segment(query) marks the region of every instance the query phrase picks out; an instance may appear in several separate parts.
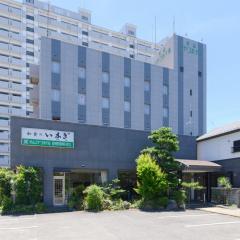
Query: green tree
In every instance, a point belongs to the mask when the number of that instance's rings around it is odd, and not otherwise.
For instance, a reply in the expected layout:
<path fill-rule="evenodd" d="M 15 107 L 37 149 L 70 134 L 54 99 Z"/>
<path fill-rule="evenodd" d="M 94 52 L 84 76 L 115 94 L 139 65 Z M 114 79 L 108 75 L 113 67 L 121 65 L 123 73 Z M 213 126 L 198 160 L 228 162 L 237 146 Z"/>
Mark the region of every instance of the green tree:
<path fill-rule="evenodd" d="M 41 174 L 40 169 L 32 167 L 28 167 L 21 166 L 17 167 L 17 172 L 15 181 L 16 199 L 16 204 L 31 205 L 29 204 L 34 205 L 39 202 L 41 201 L 42 187 Z"/>
<path fill-rule="evenodd" d="M 3 168 L 0 168 L 0 205 L 2 205 L 2 202 L 6 196 L 7 197 L 10 198 L 11 196 L 11 191 L 12 189 L 11 182 L 13 178 L 13 172 L 11 170 Z"/>
<path fill-rule="evenodd" d="M 137 193 L 141 195 L 143 201 L 153 200 L 158 199 L 161 197 L 166 196 L 168 186 L 166 178 L 166 174 L 162 172 L 159 166 L 155 160 L 148 154 L 141 154 L 136 161 L 137 163 L 137 188 L 135 189 Z"/>
<path fill-rule="evenodd" d="M 228 197 L 232 188 L 232 186 L 230 182 L 229 178 L 225 177 L 219 177 L 218 180 L 218 186 L 223 188 L 224 192 L 224 202 L 225 204 L 229 204 L 228 199 Z"/>
<path fill-rule="evenodd" d="M 149 147 L 143 150 L 142 153 L 147 153 L 151 155 L 154 159 L 156 159 L 161 168 L 167 175 L 167 179 L 169 183 L 169 188 L 173 190 L 174 190 L 179 186 L 178 172 L 181 168 L 180 164 L 174 159 L 173 154 L 179 150 L 179 142 L 177 136 L 172 132 L 171 128 L 168 128 L 164 127 L 154 131 L 150 134 L 149 139 L 154 143 L 154 147 Z"/>

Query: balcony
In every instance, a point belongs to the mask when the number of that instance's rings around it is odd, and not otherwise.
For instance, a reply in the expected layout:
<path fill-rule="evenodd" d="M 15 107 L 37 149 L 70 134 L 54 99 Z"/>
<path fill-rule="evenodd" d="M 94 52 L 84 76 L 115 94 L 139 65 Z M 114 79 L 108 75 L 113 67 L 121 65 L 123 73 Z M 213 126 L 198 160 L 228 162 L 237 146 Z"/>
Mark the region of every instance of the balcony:
<path fill-rule="evenodd" d="M 8 128 L 9 126 L 9 120 L 2 120 L 1 118 L 0 123 L 0 128 Z"/>
<path fill-rule="evenodd" d="M 0 94 L 0 102 L 9 102 L 10 99 L 8 94 Z"/>
<path fill-rule="evenodd" d="M 3 141 L 8 141 L 9 139 L 9 131 L 3 131 L 5 132 L 0 132 L 0 142 Z"/>
<path fill-rule="evenodd" d="M 6 82 L 0 81 L 0 89 L 4 89 L 10 91 L 10 90 L 18 92 L 20 92 L 24 91 L 24 85 L 20 84 L 18 84 L 10 82 Z M 1 72 L 0 75 L 1 77 Z"/>
<path fill-rule="evenodd" d="M 20 96 L 10 96 L 10 99 L 12 103 L 23 104 L 24 102 L 23 98 Z"/>
<path fill-rule="evenodd" d="M 0 153 L 8 153 L 10 149 L 9 148 L 9 144 L 0 144 Z"/>
<path fill-rule="evenodd" d="M 11 116 L 25 116 L 26 114 L 26 113 L 23 109 L 19 108 L 15 108 L 5 107 L 1 106 L 0 109 L 0 114 L 2 115 L 9 116 L 13 115 Z"/>
<path fill-rule="evenodd" d="M 9 167 L 9 160 L 10 162 L 9 156 L 0 156 L 0 167 Z"/>

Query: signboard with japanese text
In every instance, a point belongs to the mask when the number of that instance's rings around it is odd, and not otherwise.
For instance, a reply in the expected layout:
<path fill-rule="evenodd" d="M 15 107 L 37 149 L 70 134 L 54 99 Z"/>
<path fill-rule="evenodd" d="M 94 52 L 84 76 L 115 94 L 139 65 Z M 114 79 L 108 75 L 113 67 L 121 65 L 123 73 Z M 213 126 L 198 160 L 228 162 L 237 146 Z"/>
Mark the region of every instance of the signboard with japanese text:
<path fill-rule="evenodd" d="M 74 132 L 60 131 L 44 129 L 26 128 L 22 128 L 21 131 L 21 143 L 22 145 L 33 146 L 43 147 L 62 148 L 74 148 Z"/>

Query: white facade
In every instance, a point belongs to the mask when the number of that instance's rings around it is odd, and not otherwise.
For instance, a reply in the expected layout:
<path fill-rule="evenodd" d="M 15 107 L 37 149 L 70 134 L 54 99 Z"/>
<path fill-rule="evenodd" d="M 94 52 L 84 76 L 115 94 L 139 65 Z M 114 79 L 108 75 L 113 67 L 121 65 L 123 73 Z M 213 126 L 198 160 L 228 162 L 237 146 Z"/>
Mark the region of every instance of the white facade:
<path fill-rule="evenodd" d="M 1 0 L 0 5 L 0 135 L 0 165 L 7 165 L 9 160 L 9 119 L 10 115 L 27 116 L 34 111 L 29 102 L 29 89 L 33 88 L 29 78 L 29 63 L 39 64 L 40 48 L 40 40 L 42 36 L 58 39 L 70 43 L 86 46 L 93 49 L 106 52 L 123 57 L 133 58 L 138 61 L 163 66 L 174 70 L 178 57 L 175 38 L 173 37 L 158 44 L 153 43 L 140 39 L 136 37 L 136 26 L 127 23 L 120 32 L 113 31 L 91 24 L 91 14 L 88 10 L 80 9 L 78 13 L 59 8 L 50 4 L 35 0 L 25 0 L 22 4 L 13 0 Z M 194 92 L 196 85 L 192 86 L 191 79 L 195 77 L 197 70 L 197 56 L 193 56 L 185 51 L 184 61 L 186 62 L 186 73 L 194 71 L 186 79 L 184 98 L 188 98 L 189 87 L 192 87 Z M 196 109 L 198 102 L 195 100 L 190 100 L 189 104 L 185 106 L 183 119 L 186 123 L 182 134 L 193 135 L 198 133 L 197 119 L 189 120 L 189 112 L 190 108 Z M 177 80 L 177 71 L 171 75 L 169 80 Z M 177 126 L 178 123 L 170 119 L 170 125 Z M 177 91 L 175 96 L 170 97 L 170 104 L 177 96 Z M 170 111 L 177 112 L 177 107 L 173 107 Z M 169 88 L 176 88 L 176 85 L 170 84 Z M 198 118 L 197 113 L 192 118 Z"/>
<path fill-rule="evenodd" d="M 198 138 L 197 147 L 197 158 L 200 160 L 207 160 L 212 161 L 232 159 L 236 158 L 240 158 L 240 148 L 233 143 L 240 140 L 240 122 L 235 122 L 237 123 L 230 124 L 225 126 L 221 128 L 216 129 Z M 234 148 L 235 145 L 235 150 Z"/>

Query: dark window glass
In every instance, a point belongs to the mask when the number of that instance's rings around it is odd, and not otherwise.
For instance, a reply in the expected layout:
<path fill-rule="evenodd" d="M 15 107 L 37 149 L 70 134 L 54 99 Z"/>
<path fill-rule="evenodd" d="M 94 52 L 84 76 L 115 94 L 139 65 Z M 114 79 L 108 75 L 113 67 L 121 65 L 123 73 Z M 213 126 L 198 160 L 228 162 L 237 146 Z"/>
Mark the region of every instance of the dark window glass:
<path fill-rule="evenodd" d="M 26 55 L 30 56 L 34 56 L 34 53 L 30 51 L 28 51 L 27 50 Z"/>
<path fill-rule="evenodd" d="M 134 55 L 132 54 L 130 54 L 130 58 L 134 58 Z"/>
<path fill-rule="evenodd" d="M 83 47 L 84 46 L 88 46 L 88 43 L 84 42 L 82 42 Z"/>
<path fill-rule="evenodd" d="M 34 21 L 34 16 L 28 15 L 26 15 L 26 18 L 30 20 Z"/>
<path fill-rule="evenodd" d="M 202 72 L 200 70 L 198 73 L 199 78 L 200 77 L 202 77 Z"/>
<path fill-rule="evenodd" d="M 129 47 L 133 49 L 136 47 L 132 44 L 130 44 Z"/>
<path fill-rule="evenodd" d="M 33 44 L 34 44 L 34 40 L 28 39 L 26 39 L 26 43 Z"/>
<path fill-rule="evenodd" d="M 184 72 L 184 67 L 182 66 L 180 66 L 180 72 Z"/>
<path fill-rule="evenodd" d="M 88 32 L 84 31 L 82 31 L 82 35 L 88 36 Z"/>
<path fill-rule="evenodd" d="M 236 140 L 238 141 L 234 141 L 233 144 L 233 152 L 240 152 L 240 140 Z"/>
<path fill-rule="evenodd" d="M 34 28 L 28 27 L 26 27 L 26 31 L 33 32 L 34 32 Z"/>
<path fill-rule="evenodd" d="M 28 63 L 26 63 L 26 67 L 29 67 L 31 65 Z"/>
<path fill-rule="evenodd" d="M 192 96 L 192 89 L 190 89 L 190 96 Z"/>
<path fill-rule="evenodd" d="M 193 116 L 193 112 L 191 110 L 190 112 L 190 116 L 192 117 Z"/>

